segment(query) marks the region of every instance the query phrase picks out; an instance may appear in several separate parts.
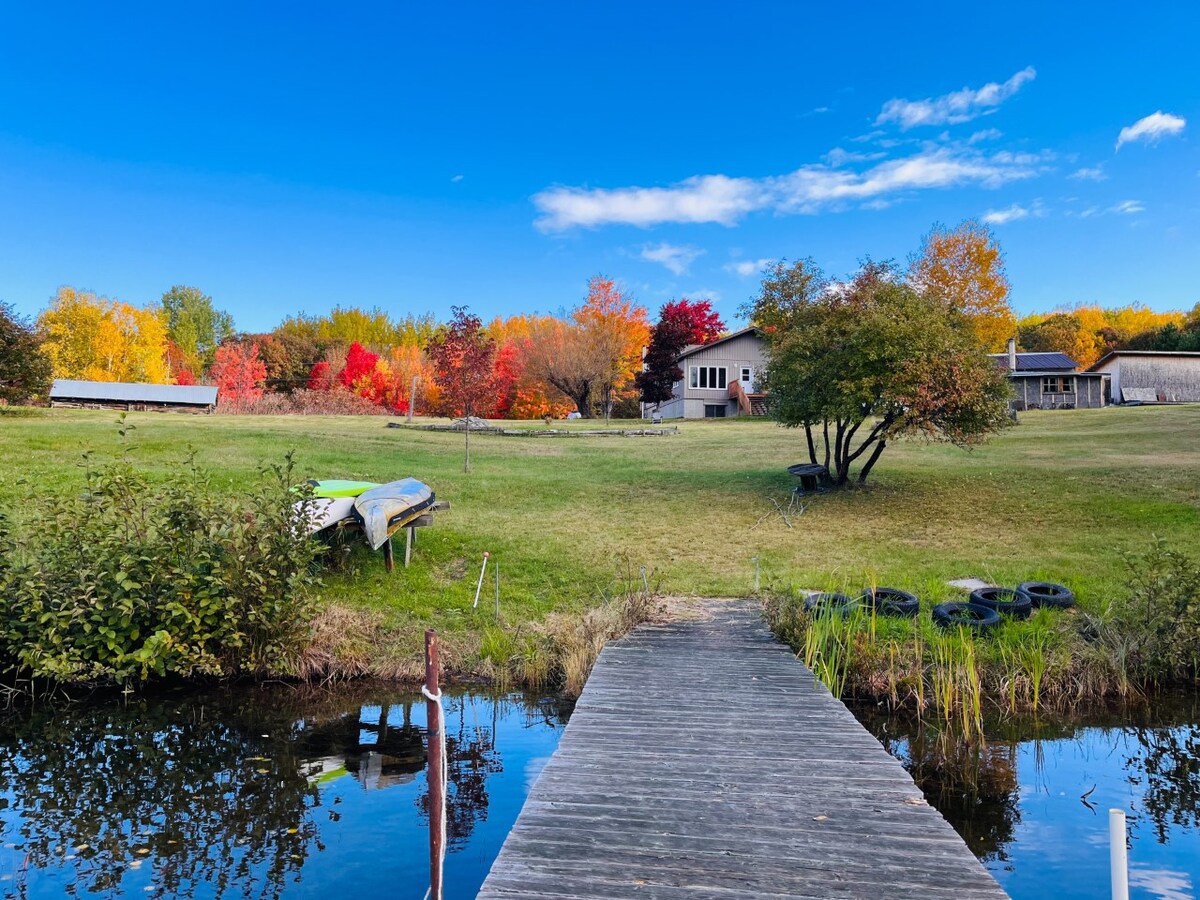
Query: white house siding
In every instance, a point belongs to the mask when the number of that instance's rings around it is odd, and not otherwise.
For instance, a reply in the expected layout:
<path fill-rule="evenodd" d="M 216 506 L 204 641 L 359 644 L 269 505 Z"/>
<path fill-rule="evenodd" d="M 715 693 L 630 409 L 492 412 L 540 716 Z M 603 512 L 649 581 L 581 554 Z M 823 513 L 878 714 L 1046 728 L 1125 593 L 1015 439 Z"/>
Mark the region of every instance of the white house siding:
<path fill-rule="evenodd" d="M 1200 402 L 1200 356 L 1140 355 L 1117 353 L 1094 369 L 1111 377 L 1111 395 L 1113 402 L 1122 402 L 1122 390 L 1133 389 L 1153 390 L 1157 396 L 1169 402 Z"/>
<path fill-rule="evenodd" d="M 664 418 L 705 418 L 705 405 L 721 405 L 725 407 L 725 415 L 730 418 L 739 414 L 737 402 L 729 398 L 729 386 L 739 379 L 742 367 L 750 367 L 755 380 L 760 378 L 766 364 L 761 338 L 752 331 L 695 351 L 680 359 L 679 364 L 684 374 L 683 380 L 675 384 L 675 399 L 662 404 L 659 409 Z M 726 388 L 691 388 L 690 383 L 691 367 L 714 367 L 726 369 Z"/>

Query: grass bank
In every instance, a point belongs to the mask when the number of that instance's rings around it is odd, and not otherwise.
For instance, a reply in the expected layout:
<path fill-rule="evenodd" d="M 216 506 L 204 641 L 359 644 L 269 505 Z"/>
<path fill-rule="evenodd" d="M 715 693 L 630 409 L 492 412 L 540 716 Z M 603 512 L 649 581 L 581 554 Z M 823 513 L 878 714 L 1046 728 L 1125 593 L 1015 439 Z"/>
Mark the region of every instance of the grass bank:
<path fill-rule="evenodd" d="M 189 449 L 230 495 L 246 490 L 261 465 L 294 448 L 301 470 L 312 476 L 385 481 L 412 475 L 430 483 L 454 508 L 421 534 L 412 567 L 388 577 L 378 556 L 358 550 L 325 577 L 311 670 L 414 677 L 420 669 L 422 630 L 439 628 L 454 670 L 463 677 L 564 678 L 563 664 L 540 662 L 545 645 L 578 628 L 589 612 L 609 621 L 584 628 L 584 644 L 629 620 L 629 603 L 641 593 L 641 568 L 655 591 L 686 596 L 739 596 L 751 592 L 757 556 L 763 591 L 776 595 L 833 584 L 884 584 L 914 591 L 931 603 L 947 597 L 946 579 L 974 576 L 1004 585 L 1034 578 L 1064 582 L 1080 596 L 1082 611 L 1100 611 L 1127 594 L 1127 575 L 1118 550 L 1140 548 L 1156 534 L 1177 547 L 1200 546 L 1200 406 L 1026 413 L 1020 424 L 974 452 L 904 441 L 888 448 L 867 489 L 806 499 L 785 517 L 793 481 L 783 469 L 804 457 L 801 437 L 761 419 L 681 423 L 680 434 L 668 437 L 472 438 L 473 473 L 463 474 L 461 435 L 386 427 L 377 417 L 205 417 L 131 413 L 135 457 L 152 480 L 177 466 Z M 9 511 L 17 528 L 38 528 L 23 512 L 30 492 L 74 492 L 82 486 L 81 453 L 117 454 L 115 413 L 55 410 L 36 417 L 6 417 L 0 424 L 0 507 Z M 490 578 L 479 610 L 471 607 L 484 550 L 501 566 L 501 616 L 495 619 Z"/>

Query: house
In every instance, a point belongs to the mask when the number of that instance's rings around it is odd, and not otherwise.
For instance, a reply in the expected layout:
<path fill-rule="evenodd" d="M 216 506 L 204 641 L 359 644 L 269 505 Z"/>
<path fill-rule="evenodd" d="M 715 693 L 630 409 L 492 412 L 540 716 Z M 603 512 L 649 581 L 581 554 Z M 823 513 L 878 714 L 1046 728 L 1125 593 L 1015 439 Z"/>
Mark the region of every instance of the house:
<path fill-rule="evenodd" d="M 686 347 L 677 363 L 683 371 L 683 378 L 674 385 L 672 399 L 660 404 L 654 412 L 664 418 L 719 418 L 743 415 L 766 415 L 766 395 L 757 390 L 757 381 L 766 365 L 761 332 L 752 325 L 710 343 Z"/>
<path fill-rule="evenodd" d="M 50 391 L 51 406 L 75 408 L 105 408 L 142 411 L 147 410 L 210 413 L 216 408 L 218 388 L 214 386 L 195 386 L 85 381 L 56 379 Z"/>
<path fill-rule="evenodd" d="M 1056 409 L 1099 408 L 1105 406 L 1105 396 L 1102 376 L 1090 372 L 1081 374 L 1075 361 L 1065 354 L 1054 352 L 1016 352 L 1016 341 L 1010 339 L 1007 353 L 990 354 L 997 364 L 1005 369 L 1013 390 L 1012 408 L 1018 411 L 1030 409 Z"/>
<path fill-rule="evenodd" d="M 1200 352 L 1138 351 L 1114 351 L 1105 355 L 1086 371 L 1104 377 L 1110 402 L 1200 402 Z"/>

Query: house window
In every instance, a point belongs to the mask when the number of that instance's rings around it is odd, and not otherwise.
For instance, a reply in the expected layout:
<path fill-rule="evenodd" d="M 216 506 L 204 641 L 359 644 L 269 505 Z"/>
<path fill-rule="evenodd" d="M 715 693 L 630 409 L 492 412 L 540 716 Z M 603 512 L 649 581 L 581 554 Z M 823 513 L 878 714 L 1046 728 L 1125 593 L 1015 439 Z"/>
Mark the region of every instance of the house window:
<path fill-rule="evenodd" d="M 740 381 L 747 384 L 752 381 L 752 371 L 751 367 L 742 367 L 740 373 Z"/>
<path fill-rule="evenodd" d="M 721 418 L 726 417 L 726 404 L 706 404 L 704 408 L 704 414 L 706 418 Z"/>
<path fill-rule="evenodd" d="M 1061 376 L 1045 376 L 1042 382 L 1042 394 L 1051 394 L 1074 393 L 1074 382 L 1073 378 Z"/>
<path fill-rule="evenodd" d="M 714 367 L 692 366 L 690 370 L 690 384 L 691 388 L 710 389 L 725 389 L 727 385 L 727 375 L 725 367 Z"/>

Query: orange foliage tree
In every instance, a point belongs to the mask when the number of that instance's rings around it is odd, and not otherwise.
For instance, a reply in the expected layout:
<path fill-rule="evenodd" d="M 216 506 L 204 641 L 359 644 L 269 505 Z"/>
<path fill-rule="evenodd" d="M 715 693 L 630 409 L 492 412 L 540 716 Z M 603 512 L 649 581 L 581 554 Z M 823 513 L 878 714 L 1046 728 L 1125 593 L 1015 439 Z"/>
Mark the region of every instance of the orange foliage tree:
<path fill-rule="evenodd" d="M 929 296 L 940 299 L 969 317 L 978 340 L 988 350 L 1002 350 L 1016 331 L 1016 319 L 1009 302 L 1009 284 L 1005 270 L 1004 257 L 998 242 L 987 226 L 975 220 L 966 220 L 952 230 L 936 223 L 923 240 L 921 249 L 911 260 L 909 278 L 914 287 Z"/>
<path fill-rule="evenodd" d="M 617 396 L 632 385 L 636 372 L 640 369 L 642 350 L 649 341 L 650 326 L 646 308 L 636 305 L 631 294 L 623 290 L 611 279 L 596 275 L 588 281 L 588 292 L 583 304 L 574 311 L 572 318 L 597 368 L 598 398 L 607 419 Z"/>

